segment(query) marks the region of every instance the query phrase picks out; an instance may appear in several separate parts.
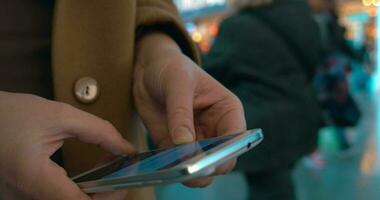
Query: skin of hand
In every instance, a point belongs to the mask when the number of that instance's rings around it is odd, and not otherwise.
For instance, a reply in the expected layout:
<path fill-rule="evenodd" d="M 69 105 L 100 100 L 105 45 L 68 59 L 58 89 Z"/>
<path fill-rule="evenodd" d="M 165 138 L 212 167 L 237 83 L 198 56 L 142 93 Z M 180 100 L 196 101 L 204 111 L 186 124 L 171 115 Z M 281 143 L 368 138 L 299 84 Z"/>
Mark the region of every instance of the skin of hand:
<path fill-rule="evenodd" d="M 147 35 L 140 39 L 137 44 L 137 52 L 135 69 L 134 74 L 134 84 L 133 89 L 136 107 L 153 140 L 158 147 L 166 147 L 176 144 L 188 143 L 199 139 L 214 137 L 230 133 L 236 133 L 246 130 L 246 125 L 243 108 L 239 99 L 233 94 L 205 72 L 190 59 L 182 53 L 178 45 L 168 36 L 162 33 L 156 32 Z M 212 182 L 212 177 L 205 177 L 187 182 L 184 184 L 193 187 L 201 187 L 206 186 Z M 216 170 L 215 175 L 227 173 L 235 166 L 236 159 L 224 164 Z"/>
<path fill-rule="evenodd" d="M 119 191 L 108 193 L 95 194 L 89 196 L 83 193 L 76 184 L 69 179 L 64 169 L 60 167 L 50 160 L 50 156 L 63 145 L 64 139 L 71 138 L 75 138 L 84 142 L 98 145 L 104 149 L 116 155 L 133 153 L 134 149 L 131 144 L 124 140 L 114 127 L 108 122 L 97 117 L 74 108 L 66 104 L 47 100 L 33 95 L 19 94 L 0 92 L 0 199 L 14 199 L 65 200 L 70 199 L 89 200 L 93 199 L 104 200 L 110 199 L 115 200 L 123 200 L 127 191 Z"/>

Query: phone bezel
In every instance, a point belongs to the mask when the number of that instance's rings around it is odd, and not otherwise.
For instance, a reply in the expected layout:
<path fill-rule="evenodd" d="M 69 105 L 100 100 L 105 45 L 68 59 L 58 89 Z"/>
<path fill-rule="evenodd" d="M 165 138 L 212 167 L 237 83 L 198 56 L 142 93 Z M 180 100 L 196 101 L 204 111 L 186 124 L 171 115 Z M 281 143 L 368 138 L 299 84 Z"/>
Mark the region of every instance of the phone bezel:
<path fill-rule="evenodd" d="M 262 129 L 255 129 L 236 134 L 237 136 L 228 141 L 225 142 L 179 164 L 173 167 L 153 172 L 139 174 L 135 176 L 121 177 L 110 179 L 102 179 L 80 182 L 76 184 L 86 193 L 93 193 L 119 189 L 129 187 L 133 187 L 153 185 L 170 183 L 175 182 L 181 182 L 201 176 L 206 176 L 212 174 L 217 166 L 251 149 L 261 142 L 263 138 Z M 90 174 L 109 166 L 121 159 L 126 157 L 120 157 L 120 158 L 88 171 L 72 178 L 73 181 L 82 177 Z"/>

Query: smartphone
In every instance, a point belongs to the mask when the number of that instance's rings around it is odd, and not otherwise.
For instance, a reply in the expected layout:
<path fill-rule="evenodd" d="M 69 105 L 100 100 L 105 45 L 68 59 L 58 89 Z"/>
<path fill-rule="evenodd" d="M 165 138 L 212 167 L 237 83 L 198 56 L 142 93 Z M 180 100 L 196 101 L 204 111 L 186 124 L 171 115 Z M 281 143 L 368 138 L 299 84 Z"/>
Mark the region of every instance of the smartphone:
<path fill-rule="evenodd" d="M 103 165 L 72 178 L 85 193 L 94 193 L 134 187 L 181 182 L 199 177 L 211 175 L 219 165 L 246 152 L 262 142 L 263 136 L 261 129 L 255 129 L 236 134 L 231 134 L 203 140 L 188 144 L 175 146 L 167 149 L 160 149 L 131 156 L 121 156 Z"/>

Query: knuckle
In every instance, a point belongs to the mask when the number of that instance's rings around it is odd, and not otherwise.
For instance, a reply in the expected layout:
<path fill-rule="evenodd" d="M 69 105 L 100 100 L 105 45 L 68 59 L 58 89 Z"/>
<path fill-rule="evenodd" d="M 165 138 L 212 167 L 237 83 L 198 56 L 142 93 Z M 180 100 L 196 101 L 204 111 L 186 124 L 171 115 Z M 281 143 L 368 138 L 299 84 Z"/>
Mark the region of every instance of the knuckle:
<path fill-rule="evenodd" d="M 237 97 L 234 93 L 232 96 L 232 105 L 237 108 L 242 109 L 243 109 L 243 105 L 239 97 Z"/>
<path fill-rule="evenodd" d="M 57 102 L 55 104 L 55 111 L 59 114 L 60 114 L 64 115 L 71 112 L 73 108 L 71 105 L 65 103 Z"/>
<path fill-rule="evenodd" d="M 190 108 L 184 107 L 178 107 L 175 109 L 175 113 L 180 114 L 186 116 L 190 116 L 191 114 L 192 113 Z"/>
<path fill-rule="evenodd" d="M 180 119 L 191 120 L 192 118 L 192 113 L 190 109 L 185 107 L 179 107 L 175 108 L 173 112 L 170 114 L 170 118 L 175 119 Z"/>
<path fill-rule="evenodd" d="M 50 111 L 54 114 L 52 115 L 55 116 L 56 120 L 63 120 L 68 118 L 69 116 L 70 118 L 70 113 L 72 113 L 74 109 L 74 107 L 68 104 L 60 102 L 53 102 L 51 109 L 53 109 Z"/>
<path fill-rule="evenodd" d="M 244 107 L 240 99 L 235 95 L 233 95 L 231 99 L 227 104 L 226 102 L 225 108 L 226 106 L 226 110 L 229 110 L 233 111 L 231 110 L 237 111 L 241 113 L 244 111 Z"/>

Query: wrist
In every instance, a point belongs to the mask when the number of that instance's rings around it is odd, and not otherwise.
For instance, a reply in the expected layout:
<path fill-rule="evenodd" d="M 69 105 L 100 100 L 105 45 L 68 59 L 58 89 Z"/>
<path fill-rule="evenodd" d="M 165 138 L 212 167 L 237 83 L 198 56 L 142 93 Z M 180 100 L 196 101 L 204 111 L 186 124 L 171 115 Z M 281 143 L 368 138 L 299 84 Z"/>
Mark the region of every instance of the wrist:
<path fill-rule="evenodd" d="M 182 54 L 182 52 L 179 46 L 172 38 L 165 34 L 160 32 L 153 32 L 146 35 L 138 40 L 136 46 L 136 61 L 139 63 L 144 63 L 149 62 L 153 60 L 156 60 L 156 58 L 163 58 L 164 55 L 168 53 L 178 53 Z"/>

